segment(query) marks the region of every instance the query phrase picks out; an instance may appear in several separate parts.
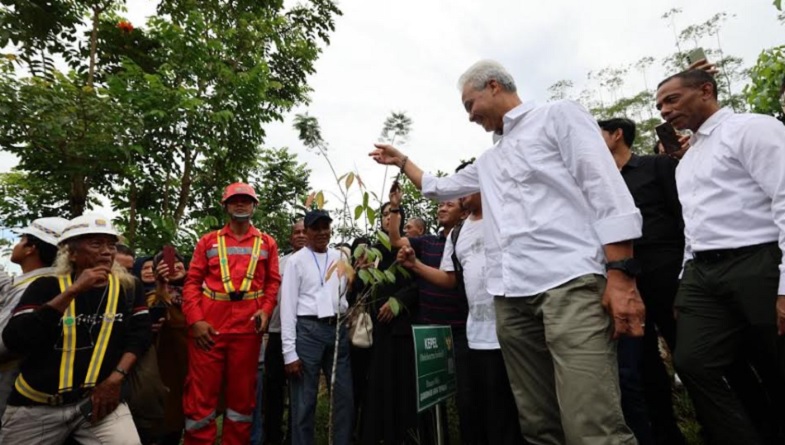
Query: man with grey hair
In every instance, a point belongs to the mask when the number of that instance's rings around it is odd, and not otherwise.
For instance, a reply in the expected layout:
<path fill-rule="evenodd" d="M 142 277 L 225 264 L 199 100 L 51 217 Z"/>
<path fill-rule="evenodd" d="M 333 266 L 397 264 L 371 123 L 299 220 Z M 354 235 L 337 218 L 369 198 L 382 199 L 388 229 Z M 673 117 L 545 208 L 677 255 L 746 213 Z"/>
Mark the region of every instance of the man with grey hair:
<path fill-rule="evenodd" d="M 439 178 L 422 172 L 409 158 L 390 145 L 378 144 L 370 155 L 380 164 L 397 165 L 426 196 L 435 199 L 453 199 L 481 191 L 485 220 L 486 288 L 495 297 L 497 332 L 516 401 L 522 432 L 531 444 L 636 444 L 621 412 L 615 340 L 619 335 L 643 336 L 644 308 L 634 281 L 640 267 L 632 257 L 632 240 L 641 236 L 641 215 L 607 151 L 595 119 L 576 102 L 560 101 L 540 106 L 519 100 L 513 78 L 497 62 L 483 61 L 474 65 L 461 77 L 462 101 L 471 121 L 498 135 L 495 145 L 480 156 L 474 164 L 449 177 Z"/>
<path fill-rule="evenodd" d="M 426 234 L 426 224 L 424 219 L 420 217 L 413 217 L 408 220 L 404 227 L 404 235 L 408 237 L 414 237 L 421 236 Z"/>

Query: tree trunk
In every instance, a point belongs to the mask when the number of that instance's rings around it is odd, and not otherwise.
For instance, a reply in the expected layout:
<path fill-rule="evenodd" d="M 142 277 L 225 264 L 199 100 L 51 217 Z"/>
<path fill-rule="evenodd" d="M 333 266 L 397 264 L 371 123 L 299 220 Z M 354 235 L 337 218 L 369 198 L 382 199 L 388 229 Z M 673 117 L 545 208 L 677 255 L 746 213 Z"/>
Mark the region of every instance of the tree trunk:
<path fill-rule="evenodd" d="M 93 87 L 96 60 L 97 46 L 97 35 L 99 23 L 99 19 L 102 9 L 97 7 L 93 8 L 92 27 L 90 42 L 90 53 L 88 74 L 87 81 L 87 86 Z"/>
<path fill-rule="evenodd" d="M 184 167 L 177 207 L 173 216 L 176 230 L 184 215 L 190 196 L 192 181 L 192 169 L 195 162 L 196 154 L 191 154 L 192 150 L 190 146 L 186 144 L 183 148 Z"/>
<path fill-rule="evenodd" d="M 129 199 L 129 213 L 128 236 L 128 244 L 133 247 L 137 228 L 137 223 L 136 219 L 138 202 L 137 201 L 137 188 L 133 179 L 131 181 Z"/>
<path fill-rule="evenodd" d="M 71 214 L 71 218 L 81 216 L 84 212 L 86 204 L 88 192 L 88 187 L 86 183 L 86 178 L 80 174 L 74 174 L 71 179 L 71 192 L 69 198 L 69 202 Z"/>
<path fill-rule="evenodd" d="M 171 177 L 171 171 L 167 167 L 166 179 L 164 183 L 162 193 L 164 194 L 163 197 L 162 211 L 164 216 L 170 216 L 170 197 L 171 195 L 169 186 Z"/>

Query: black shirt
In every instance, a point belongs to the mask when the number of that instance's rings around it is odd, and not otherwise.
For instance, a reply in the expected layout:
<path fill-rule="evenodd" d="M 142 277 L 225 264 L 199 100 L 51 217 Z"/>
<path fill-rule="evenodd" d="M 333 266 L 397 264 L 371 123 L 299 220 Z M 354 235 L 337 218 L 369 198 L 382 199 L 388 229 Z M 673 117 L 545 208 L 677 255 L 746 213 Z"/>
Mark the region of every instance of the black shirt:
<path fill-rule="evenodd" d="M 419 308 L 417 320 L 418 324 L 434 324 L 449 325 L 454 328 L 465 328 L 468 315 L 468 301 L 464 292 L 459 289 L 447 289 L 437 286 L 418 276 L 416 280 L 419 287 Z M 409 242 L 417 257 L 426 265 L 439 269 L 441 264 L 445 244 L 447 240 L 443 232 L 438 235 L 426 235 L 418 237 L 409 238 Z"/>
<path fill-rule="evenodd" d="M 46 303 L 61 293 L 57 277 L 41 277 L 28 286 L 3 333 L 3 339 L 10 350 L 26 355 L 20 367 L 24 379 L 34 389 L 49 395 L 58 393 L 60 369 L 63 347 L 63 314 Z M 117 309 L 107 347 L 96 384 L 107 378 L 117 366 L 123 354 L 129 352 L 141 357 L 149 347 L 151 339 L 151 324 L 141 282 L 137 280 L 135 287 L 128 292 L 121 286 Z M 76 327 L 76 349 L 73 370 L 74 393 L 81 393 L 93 351 L 101 326 L 106 306 L 105 287 L 97 287 L 76 297 L 75 317 Z M 38 404 L 21 395 L 14 387 L 8 403 L 13 406 Z"/>
<path fill-rule="evenodd" d="M 642 215 L 642 237 L 634 241 L 634 249 L 653 247 L 672 247 L 683 249 L 684 245 L 684 227 L 679 199 L 676 185 L 675 172 L 677 161 L 667 156 L 639 156 L 634 153 L 625 166 L 621 169 L 621 173 L 635 202 Z"/>

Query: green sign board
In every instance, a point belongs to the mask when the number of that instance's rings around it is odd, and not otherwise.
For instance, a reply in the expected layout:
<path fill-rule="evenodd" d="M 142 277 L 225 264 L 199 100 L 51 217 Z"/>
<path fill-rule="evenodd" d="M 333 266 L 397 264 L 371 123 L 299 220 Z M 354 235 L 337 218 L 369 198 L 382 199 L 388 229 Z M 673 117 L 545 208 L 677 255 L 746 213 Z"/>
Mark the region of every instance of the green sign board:
<path fill-rule="evenodd" d="M 456 378 L 455 363 L 451 328 L 447 326 L 431 325 L 427 326 L 412 326 L 416 359 L 417 399 L 418 412 L 421 412 L 451 397 L 456 391 Z"/>

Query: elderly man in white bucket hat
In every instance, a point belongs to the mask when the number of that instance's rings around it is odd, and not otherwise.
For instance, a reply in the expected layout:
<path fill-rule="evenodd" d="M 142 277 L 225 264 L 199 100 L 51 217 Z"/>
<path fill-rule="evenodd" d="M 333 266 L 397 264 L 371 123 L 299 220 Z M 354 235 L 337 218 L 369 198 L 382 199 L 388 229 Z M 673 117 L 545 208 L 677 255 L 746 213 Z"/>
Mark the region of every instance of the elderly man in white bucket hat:
<path fill-rule="evenodd" d="M 23 274 L 13 277 L 6 275 L 4 271 L 0 271 L 4 276 L 0 277 L 0 331 L 4 328 L 11 316 L 11 312 L 15 308 L 28 285 L 37 278 L 47 275 L 52 275 L 54 271 L 52 267 L 57 254 L 57 246 L 60 235 L 69 220 L 58 217 L 48 217 L 34 220 L 27 228 L 12 230 L 21 238 L 13 248 L 10 260 L 21 268 Z M 15 379 L 18 374 L 19 358 L 8 350 L 0 338 L 0 417 L 4 412 Z"/>
<path fill-rule="evenodd" d="M 62 444 L 70 434 L 81 444 L 139 445 L 140 441 L 127 405 L 121 397 L 121 384 L 137 360 L 149 348 L 151 333 L 150 320 L 141 285 L 122 267 L 114 262 L 119 234 L 108 219 L 100 215 L 92 214 L 73 218 L 62 231 L 54 275 L 41 277 L 30 284 L 17 305 L 3 333 L 3 340 L 9 350 L 25 354 L 0 428 L 0 443 L 7 445 L 34 443 Z"/>

